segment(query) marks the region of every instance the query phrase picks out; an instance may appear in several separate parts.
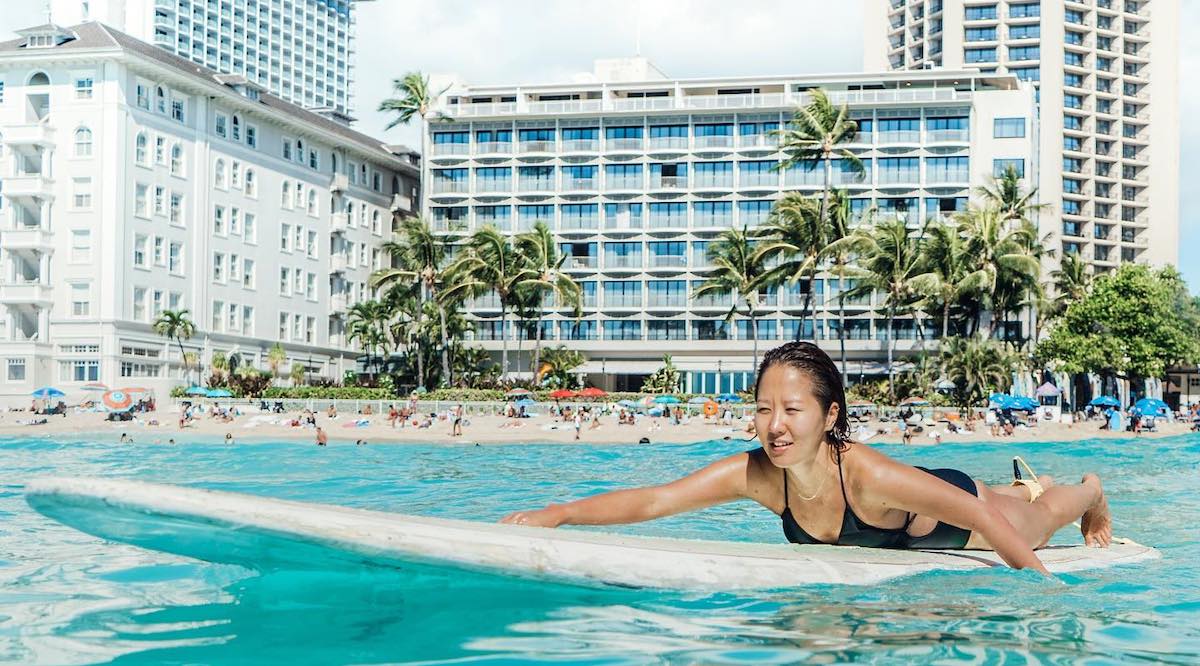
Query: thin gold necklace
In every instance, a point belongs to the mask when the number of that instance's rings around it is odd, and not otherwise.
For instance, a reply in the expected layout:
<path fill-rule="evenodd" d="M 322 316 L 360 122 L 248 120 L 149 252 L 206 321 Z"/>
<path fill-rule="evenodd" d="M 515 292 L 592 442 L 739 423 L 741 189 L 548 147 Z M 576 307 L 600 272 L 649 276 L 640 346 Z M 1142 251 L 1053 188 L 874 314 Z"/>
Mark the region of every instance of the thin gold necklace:
<path fill-rule="evenodd" d="M 797 494 L 797 497 L 803 501 L 810 501 L 816 498 L 822 490 L 826 480 L 827 480 L 829 475 L 827 474 L 823 478 L 817 489 L 813 495 L 806 497 L 802 495 Z"/>

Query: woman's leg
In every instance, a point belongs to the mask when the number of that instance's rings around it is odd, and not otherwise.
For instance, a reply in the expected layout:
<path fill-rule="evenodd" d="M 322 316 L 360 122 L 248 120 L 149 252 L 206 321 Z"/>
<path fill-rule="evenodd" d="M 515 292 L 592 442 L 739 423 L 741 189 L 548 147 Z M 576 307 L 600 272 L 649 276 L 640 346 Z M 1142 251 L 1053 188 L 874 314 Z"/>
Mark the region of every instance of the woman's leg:
<path fill-rule="evenodd" d="M 999 492 L 977 481 L 979 497 L 997 507 L 1033 548 L 1043 547 L 1058 530 L 1079 519 L 1085 543 L 1090 546 L 1106 547 L 1112 542 L 1111 516 L 1100 480 L 1095 474 L 1086 474 L 1079 485 L 1056 485 L 1048 489 L 1037 501 L 1030 503 L 1025 488 L 1012 488 L 1024 492 L 1024 497 L 1017 497 L 1005 492 Z M 972 533 L 966 548 L 992 549 L 984 538 L 977 533 Z"/>
<path fill-rule="evenodd" d="M 1022 499 L 1029 503 L 1032 491 L 1025 485 L 1010 485 L 989 486 L 990 490 L 996 493 Z M 1038 475 L 1037 480 L 1044 490 L 1051 488 L 1056 484 L 1052 476 L 1046 475 Z"/>

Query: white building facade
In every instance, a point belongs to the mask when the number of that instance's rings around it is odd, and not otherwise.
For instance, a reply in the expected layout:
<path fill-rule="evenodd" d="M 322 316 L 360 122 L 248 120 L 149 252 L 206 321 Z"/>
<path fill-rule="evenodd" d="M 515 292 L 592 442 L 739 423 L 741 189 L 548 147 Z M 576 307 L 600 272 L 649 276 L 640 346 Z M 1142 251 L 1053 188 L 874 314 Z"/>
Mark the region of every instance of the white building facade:
<path fill-rule="evenodd" d="M 206 0 L 51 0 L 51 20 L 64 26 L 96 20 L 215 71 L 228 74 L 238 74 L 284 100 L 308 109 L 326 109 L 339 116 L 349 116 L 352 105 L 355 3 L 362 0 Z"/>
<path fill-rule="evenodd" d="M 848 191 L 857 223 L 871 209 L 905 218 L 915 231 L 925 219 L 964 210 L 974 187 L 984 183 L 998 164 L 1020 163 L 1030 175 L 1037 171 L 1033 90 L 1012 76 L 956 72 L 680 80 L 667 78 L 643 60 L 599 61 L 591 82 L 554 85 L 480 86 L 452 80 L 435 107 L 446 119 L 430 122 L 425 139 L 424 211 L 440 231 L 468 232 L 490 225 L 514 235 L 543 220 L 555 233 L 572 275 L 583 287 L 584 313 L 579 321 L 559 310 L 542 321 L 544 345 L 577 348 L 589 358 L 582 370 L 595 385 L 615 390 L 637 389 L 668 353 L 686 376 L 685 389 L 698 392 L 741 390 L 752 380 L 752 341 L 748 320 L 724 321 L 732 298 L 689 298 L 711 269 L 706 250 L 724 229 L 763 224 L 775 200 L 790 190 L 816 194 L 823 187 L 823 170 L 777 170 L 783 156 L 773 135 L 808 98 L 806 90 L 823 87 L 837 104 L 847 103 L 861 131 L 850 147 L 868 169 L 860 180 L 840 160 L 835 166 L 835 185 Z M 760 353 L 787 340 L 813 337 L 837 359 L 839 330 L 836 310 L 838 283 L 824 275 L 813 283 L 815 314 L 802 331 L 800 286 L 765 292 L 757 337 Z M 847 301 L 845 335 L 851 375 L 884 373 L 886 326 L 868 298 Z M 511 355 L 519 343 L 525 350 L 509 370 L 527 372 L 535 325 L 501 327 L 499 303 L 494 296 L 470 303 L 477 341 L 495 352 L 506 335 Z M 938 335 L 937 324 L 904 319 L 895 328 L 900 354 L 921 346 Z"/>
<path fill-rule="evenodd" d="M 278 340 L 289 354 L 283 372 L 296 362 L 305 366 L 309 377 L 338 377 L 357 366 L 343 326 L 348 306 L 372 297 L 368 275 L 388 261 L 379 248 L 389 236 L 394 214 L 411 214 L 419 177 L 418 158 L 271 96 L 238 76 L 218 75 L 93 21 L 67 29 L 49 25 L 21 32 L 22 38 L 0 44 L 0 360 L 0 396 L 23 396 L 38 386 L 53 385 L 69 392 L 92 380 L 115 386 L 139 385 L 164 391 L 198 375 L 185 373 L 180 347 L 153 332 L 152 323 L 162 310 L 188 310 L 197 330 L 183 345 L 204 368 L 217 351 L 264 369 L 266 351 Z"/>
<path fill-rule="evenodd" d="M 1158 265 L 1178 263 L 1179 229 L 1179 0 L 867 0 L 864 64 L 868 70 L 971 69 L 986 73 L 1011 73 L 1038 86 L 1042 131 L 1039 150 L 1044 164 L 1058 167 L 1043 169 L 1038 182 L 1042 201 L 1054 208 L 1041 231 L 1050 234 L 1057 254 L 1077 253 L 1097 272 L 1110 271 L 1120 262 L 1133 261 Z"/>

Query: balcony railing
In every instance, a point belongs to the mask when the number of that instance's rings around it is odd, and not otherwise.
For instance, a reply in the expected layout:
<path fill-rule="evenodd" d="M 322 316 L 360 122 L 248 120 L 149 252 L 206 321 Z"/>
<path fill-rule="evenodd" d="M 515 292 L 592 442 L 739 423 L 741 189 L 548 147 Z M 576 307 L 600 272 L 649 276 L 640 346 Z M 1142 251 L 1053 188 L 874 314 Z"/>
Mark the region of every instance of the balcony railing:
<path fill-rule="evenodd" d="M 576 178 L 565 176 L 562 179 L 562 190 L 595 190 L 599 189 L 599 179 L 594 177 L 592 178 Z"/>
<path fill-rule="evenodd" d="M 518 185 L 518 189 L 523 192 L 538 191 L 554 191 L 554 183 L 553 179 L 547 178 L 520 178 Z"/>
<path fill-rule="evenodd" d="M 487 179 L 477 179 L 476 184 L 476 190 L 479 192 L 508 192 L 512 191 L 512 179 L 489 178 Z"/>
<path fill-rule="evenodd" d="M 624 215 L 607 216 L 604 225 L 605 230 L 637 230 L 643 228 L 643 218 L 640 216 Z"/>
<path fill-rule="evenodd" d="M 965 129 L 948 129 L 944 130 L 927 130 L 926 137 L 928 142 L 965 142 L 969 140 L 969 131 Z"/>
<path fill-rule="evenodd" d="M 744 188 L 747 187 L 767 187 L 774 188 L 779 186 L 779 178 L 777 173 L 743 173 L 739 175 L 739 186 Z"/>
<path fill-rule="evenodd" d="M 584 230 L 599 231 L 599 218 L 594 216 L 592 217 L 586 217 L 564 216 L 561 221 L 561 229 L 566 230 Z"/>
<path fill-rule="evenodd" d="M 688 223 L 686 215 L 657 215 L 651 214 L 649 218 L 649 228 L 655 229 L 670 228 L 686 228 Z"/>
<path fill-rule="evenodd" d="M 657 177 L 651 176 L 651 189 L 679 189 L 687 187 L 687 176 L 663 176 Z"/>
<path fill-rule="evenodd" d="M 640 293 L 634 294 L 606 294 L 604 296 L 604 303 L 605 307 L 623 308 L 642 308 L 643 300 Z"/>
<path fill-rule="evenodd" d="M 481 142 L 476 144 L 476 154 L 511 154 L 512 150 L 512 141 L 506 142 Z"/>
<path fill-rule="evenodd" d="M 687 264 L 687 255 L 679 255 L 651 254 L 649 257 L 649 266 L 653 268 L 686 268 Z"/>
<path fill-rule="evenodd" d="M 880 144 L 897 143 L 920 143 L 920 130 L 907 130 L 885 131 L 877 132 Z"/>
<path fill-rule="evenodd" d="M 470 145 L 467 143 L 433 143 L 433 154 L 436 156 L 461 155 L 468 155 L 470 151 Z"/>
<path fill-rule="evenodd" d="M 606 140 L 606 149 L 614 151 L 625 150 L 629 150 L 638 151 L 642 149 L 644 144 L 642 138 L 610 138 Z"/>
<path fill-rule="evenodd" d="M 647 303 L 647 307 L 671 307 L 682 308 L 687 305 L 686 293 L 657 293 L 651 292 L 648 296 Z"/>
<path fill-rule="evenodd" d="M 519 149 L 522 153 L 545 152 L 555 152 L 555 142 L 552 140 L 547 141 L 539 140 L 533 141 L 519 141 Z"/>
<path fill-rule="evenodd" d="M 600 143 L 598 139 L 584 139 L 580 140 L 562 140 L 562 152 L 594 152 L 599 151 Z"/>
<path fill-rule="evenodd" d="M 642 254 L 622 255 L 606 254 L 604 258 L 604 268 L 609 269 L 641 269 L 643 264 Z"/>
<path fill-rule="evenodd" d="M 595 269 L 599 267 L 599 256 L 573 256 L 569 255 L 563 265 L 569 269 Z"/>
<path fill-rule="evenodd" d="M 909 170 L 882 170 L 878 172 L 878 183 L 883 184 L 914 184 L 919 182 L 919 171 L 915 169 Z"/>
<path fill-rule="evenodd" d="M 456 193 L 467 193 L 469 189 L 469 182 L 466 180 L 453 180 L 439 179 L 435 178 L 433 181 L 433 194 Z"/>
<path fill-rule="evenodd" d="M 687 137 L 650 137 L 650 150 L 661 150 L 665 149 L 678 150 L 687 150 L 689 146 Z"/>
<path fill-rule="evenodd" d="M 694 218 L 694 223 L 697 228 L 713 227 L 722 228 L 733 228 L 733 215 L 720 215 L 698 214 Z"/>
<path fill-rule="evenodd" d="M 695 137 L 695 147 L 698 149 L 713 148 L 732 148 L 734 143 L 734 137 L 731 135 L 712 135 L 708 136 L 699 136 Z"/>
<path fill-rule="evenodd" d="M 927 183 L 967 183 L 969 180 L 969 171 L 966 169 L 928 169 L 926 176 Z"/>
<path fill-rule="evenodd" d="M 712 175 L 698 174 L 694 177 L 692 187 L 697 188 L 732 189 L 734 184 L 734 179 L 732 173 L 725 175 Z"/>
<path fill-rule="evenodd" d="M 622 177 L 610 177 L 606 178 L 605 185 L 605 190 L 637 190 L 643 188 L 643 179 L 640 177 L 633 177 L 626 176 Z"/>

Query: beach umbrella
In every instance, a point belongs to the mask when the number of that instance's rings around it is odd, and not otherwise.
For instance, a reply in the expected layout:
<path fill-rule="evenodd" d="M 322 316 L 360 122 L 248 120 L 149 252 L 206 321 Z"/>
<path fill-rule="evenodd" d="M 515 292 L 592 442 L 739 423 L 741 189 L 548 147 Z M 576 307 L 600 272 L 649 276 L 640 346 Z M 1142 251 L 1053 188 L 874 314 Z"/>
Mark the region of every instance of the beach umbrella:
<path fill-rule="evenodd" d="M 1056 386 L 1048 382 L 1047 382 L 1036 388 L 1035 395 L 1038 397 L 1045 397 L 1058 396 L 1062 394 L 1062 390 Z"/>
<path fill-rule="evenodd" d="M 594 387 L 588 387 L 579 392 L 580 397 L 588 397 L 592 398 L 605 396 L 608 394 L 604 390 Z"/>
<path fill-rule="evenodd" d="M 1164 401 L 1153 398 L 1143 398 L 1135 403 L 1134 409 L 1143 414 L 1148 414 L 1158 416 L 1163 416 L 1169 414 L 1171 408 Z"/>
<path fill-rule="evenodd" d="M 527 396 L 532 395 L 532 392 L 529 390 L 521 388 L 512 389 L 505 393 L 505 397 L 516 397 Z"/>
<path fill-rule="evenodd" d="M 1014 409 L 1026 411 L 1035 411 L 1039 406 L 1039 402 L 1034 398 L 1026 396 L 1018 396 L 1012 398 L 1012 408 Z"/>
<path fill-rule="evenodd" d="M 113 411 L 123 411 L 129 409 L 132 405 L 132 397 L 128 394 L 119 390 L 113 390 L 103 394 L 101 399 L 104 405 Z"/>
<path fill-rule="evenodd" d="M 654 401 L 654 397 L 650 396 L 645 396 L 640 400 L 641 405 L 648 407 L 652 407 L 655 403 Z"/>
<path fill-rule="evenodd" d="M 863 400 L 856 400 L 848 403 L 848 407 L 871 407 L 876 406 L 874 402 Z"/>
<path fill-rule="evenodd" d="M 1099 396 L 1092 399 L 1088 404 L 1092 406 L 1098 406 L 1119 407 L 1120 403 L 1115 397 L 1109 396 Z"/>
<path fill-rule="evenodd" d="M 631 409 L 637 408 L 640 404 L 635 401 L 627 399 L 618 401 L 617 405 Z"/>
<path fill-rule="evenodd" d="M 703 404 L 708 403 L 710 399 L 704 396 L 699 396 L 691 398 L 687 402 L 688 404 L 692 404 L 694 405 L 699 404 Z"/>
<path fill-rule="evenodd" d="M 128 393 L 149 393 L 153 391 L 147 388 L 141 387 L 124 387 L 118 390 Z"/>
<path fill-rule="evenodd" d="M 193 385 L 185 390 L 185 395 L 196 396 L 203 396 L 207 395 L 208 390 L 204 387 L 196 385 Z"/>
<path fill-rule="evenodd" d="M 733 393 L 721 393 L 715 398 L 719 401 L 727 402 L 738 403 L 742 402 L 742 398 L 738 395 Z"/>
<path fill-rule="evenodd" d="M 232 393 L 226 389 L 216 388 L 207 390 L 206 397 L 213 398 L 221 398 L 232 397 Z"/>
<path fill-rule="evenodd" d="M 109 390 L 108 386 L 102 383 L 98 382 L 91 382 L 81 386 L 81 390 L 86 391 L 93 391 L 104 392 Z"/>
<path fill-rule="evenodd" d="M 924 406 L 931 404 L 926 399 L 916 396 L 911 396 L 900 401 L 900 405 L 909 406 Z"/>
<path fill-rule="evenodd" d="M 579 395 L 574 391 L 567 389 L 558 389 L 549 393 L 549 397 L 553 399 L 571 398 Z"/>
<path fill-rule="evenodd" d="M 65 396 L 65 392 L 53 387 L 41 387 L 32 392 L 32 397 L 42 399 L 46 399 L 57 398 Z"/>
<path fill-rule="evenodd" d="M 662 395 L 654 398 L 654 402 L 658 404 L 675 404 L 681 401 L 677 398 L 670 395 Z"/>
<path fill-rule="evenodd" d="M 935 385 L 935 389 L 944 392 L 954 391 L 957 387 L 956 383 L 948 379 L 940 379 Z"/>
<path fill-rule="evenodd" d="M 648 415 L 652 417 L 657 417 L 662 416 L 663 412 L 663 408 L 658 406 L 652 408 L 648 411 Z"/>
<path fill-rule="evenodd" d="M 517 407 L 523 406 L 527 407 L 532 406 L 537 404 L 536 400 L 526 397 L 518 400 L 514 403 Z"/>

